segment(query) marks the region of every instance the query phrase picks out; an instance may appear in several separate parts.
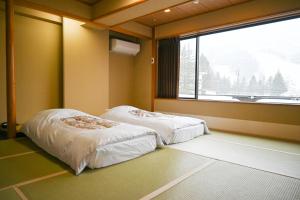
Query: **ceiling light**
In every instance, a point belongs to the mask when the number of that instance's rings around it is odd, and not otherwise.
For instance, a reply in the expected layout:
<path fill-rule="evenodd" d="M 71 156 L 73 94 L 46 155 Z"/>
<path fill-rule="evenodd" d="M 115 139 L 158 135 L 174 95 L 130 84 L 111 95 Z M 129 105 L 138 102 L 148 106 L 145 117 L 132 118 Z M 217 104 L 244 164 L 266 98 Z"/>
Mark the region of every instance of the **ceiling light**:
<path fill-rule="evenodd" d="M 171 11 L 170 9 L 165 9 L 164 12 L 167 13 Z"/>
<path fill-rule="evenodd" d="M 193 3 L 195 4 L 199 4 L 199 0 L 194 0 Z"/>

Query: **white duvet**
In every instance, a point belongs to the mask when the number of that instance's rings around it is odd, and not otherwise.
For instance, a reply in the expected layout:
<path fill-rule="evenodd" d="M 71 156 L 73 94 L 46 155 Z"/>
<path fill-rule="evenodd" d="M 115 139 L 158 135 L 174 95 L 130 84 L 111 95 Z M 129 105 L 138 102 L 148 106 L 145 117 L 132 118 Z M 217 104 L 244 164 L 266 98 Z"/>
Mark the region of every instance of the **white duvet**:
<path fill-rule="evenodd" d="M 197 118 L 186 117 L 173 115 L 168 115 L 161 113 L 144 111 L 132 106 L 119 106 L 111 109 L 104 113 L 101 117 L 106 119 L 138 125 L 144 126 L 152 129 L 156 131 L 163 139 L 166 144 L 175 143 L 172 139 L 176 130 L 197 126 L 202 124 L 204 127 L 204 133 L 208 133 L 208 129 L 206 125 L 205 121 Z M 203 132 L 196 135 L 198 136 L 203 134 Z"/>
<path fill-rule="evenodd" d="M 52 109 L 40 112 L 22 126 L 22 131 L 29 137 L 39 146 L 49 153 L 68 164 L 73 169 L 74 169 L 77 175 L 82 172 L 86 166 L 94 166 L 89 164 L 96 162 L 92 159 L 95 159 L 95 152 L 99 147 L 137 138 L 148 135 L 156 135 L 157 146 L 163 145 L 161 140 L 155 131 L 151 129 L 139 126 L 136 126 L 124 123 L 118 123 L 103 119 L 72 109 Z"/>

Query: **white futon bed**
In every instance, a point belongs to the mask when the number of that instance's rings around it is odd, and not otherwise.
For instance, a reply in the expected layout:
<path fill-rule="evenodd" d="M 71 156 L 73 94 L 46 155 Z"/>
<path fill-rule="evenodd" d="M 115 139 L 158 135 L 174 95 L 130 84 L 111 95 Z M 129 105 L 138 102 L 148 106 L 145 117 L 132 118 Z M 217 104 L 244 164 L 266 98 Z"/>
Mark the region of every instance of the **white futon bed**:
<path fill-rule="evenodd" d="M 119 106 L 113 108 L 109 110 L 101 116 L 103 118 L 116 121 L 133 124 L 135 125 L 139 125 L 153 129 L 162 137 L 164 143 L 169 144 L 178 143 L 187 141 L 204 134 L 208 133 L 208 129 L 206 125 L 205 121 L 197 118 L 186 117 L 173 115 L 167 115 L 162 113 L 145 111 L 132 106 Z"/>
<path fill-rule="evenodd" d="M 90 168 L 98 168 L 107 166 L 135 158 L 155 150 L 158 146 L 162 146 L 163 144 L 158 134 L 153 130 L 145 127 L 132 125 L 120 122 L 116 122 L 87 114 L 73 109 L 53 109 L 40 112 L 22 126 L 22 131 L 33 141 L 39 146 L 52 155 L 58 158 L 69 165 L 76 173 L 76 175 L 80 174 L 87 165 Z"/>

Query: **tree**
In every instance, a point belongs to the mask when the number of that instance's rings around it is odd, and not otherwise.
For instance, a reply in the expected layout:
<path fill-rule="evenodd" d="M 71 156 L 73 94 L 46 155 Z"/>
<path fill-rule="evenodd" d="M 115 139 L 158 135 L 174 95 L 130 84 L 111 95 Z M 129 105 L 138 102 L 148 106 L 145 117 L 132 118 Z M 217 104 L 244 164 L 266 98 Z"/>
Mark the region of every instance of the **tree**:
<path fill-rule="evenodd" d="M 180 57 L 180 82 L 180 92 L 181 94 L 192 95 L 194 94 L 194 90 L 195 86 L 194 87 L 195 75 L 195 51 L 188 46 L 183 46 Z"/>
<path fill-rule="evenodd" d="M 222 77 L 220 81 L 220 94 L 231 94 L 232 89 L 231 88 L 231 84 L 229 78 L 225 77 Z"/>
<path fill-rule="evenodd" d="M 208 60 L 205 55 L 201 54 L 199 58 L 199 90 L 200 88 L 202 89 L 198 92 L 201 94 L 205 94 L 205 91 L 210 90 L 214 90 L 214 71 L 211 69 L 210 64 Z"/>
<path fill-rule="evenodd" d="M 214 79 L 216 87 L 216 94 L 222 94 L 222 88 L 221 77 L 219 72 L 217 72 L 216 74 L 215 72 Z"/>
<path fill-rule="evenodd" d="M 250 79 L 248 87 L 248 91 L 249 95 L 256 95 L 258 88 L 258 83 L 255 76 L 253 74 L 251 78 L 252 79 Z"/>
<path fill-rule="evenodd" d="M 272 95 L 279 96 L 285 92 L 289 90 L 288 89 L 285 81 L 284 80 L 284 79 L 280 71 L 278 71 L 274 77 L 271 87 L 271 89 Z"/>
<path fill-rule="evenodd" d="M 266 94 L 270 96 L 271 94 L 272 96 L 272 88 L 273 78 L 271 75 L 266 82 L 266 87 L 265 85 L 266 90 Z"/>
<path fill-rule="evenodd" d="M 239 87 L 239 94 L 241 95 L 245 95 L 247 91 L 247 82 L 245 77 L 244 76 L 240 82 Z"/>
<path fill-rule="evenodd" d="M 260 77 L 260 78 L 258 82 L 258 90 L 257 91 L 258 95 L 263 96 L 261 95 L 265 95 L 266 85 L 265 81 L 265 77 L 264 76 Z"/>

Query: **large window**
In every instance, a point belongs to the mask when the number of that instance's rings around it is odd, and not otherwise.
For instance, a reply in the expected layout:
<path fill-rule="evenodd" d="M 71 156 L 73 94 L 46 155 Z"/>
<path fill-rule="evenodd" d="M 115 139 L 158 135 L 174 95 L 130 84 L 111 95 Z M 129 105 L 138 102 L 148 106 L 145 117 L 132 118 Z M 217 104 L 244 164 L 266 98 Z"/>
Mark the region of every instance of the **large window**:
<path fill-rule="evenodd" d="M 271 103 L 285 103 L 300 104 L 300 18 L 281 21 L 221 32 L 209 34 L 181 40 L 180 45 L 180 65 L 179 88 L 179 97 L 184 98 L 189 98 L 236 101 L 245 101 Z"/>

